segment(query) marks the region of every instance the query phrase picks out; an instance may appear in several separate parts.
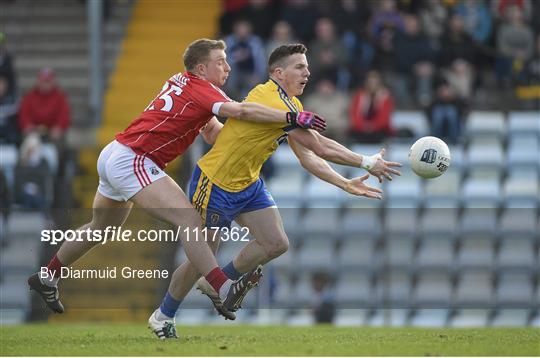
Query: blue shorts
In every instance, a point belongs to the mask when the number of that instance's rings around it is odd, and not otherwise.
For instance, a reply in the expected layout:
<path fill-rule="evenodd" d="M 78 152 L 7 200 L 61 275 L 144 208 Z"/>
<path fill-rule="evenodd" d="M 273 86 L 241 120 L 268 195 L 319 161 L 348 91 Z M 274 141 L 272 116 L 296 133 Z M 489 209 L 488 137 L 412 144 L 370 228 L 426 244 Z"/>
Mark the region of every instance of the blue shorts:
<path fill-rule="evenodd" d="M 202 217 L 203 225 L 207 227 L 223 227 L 230 228 L 231 223 L 239 214 L 252 211 L 271 207 L 276 205 L 272 197 L 261 178 L 242 191 L 238 192 L 227 192 L 211 182 L 198 166 L 196 166 L 192 175 L 189 187 L 189 197 L 192 204 Z"/>

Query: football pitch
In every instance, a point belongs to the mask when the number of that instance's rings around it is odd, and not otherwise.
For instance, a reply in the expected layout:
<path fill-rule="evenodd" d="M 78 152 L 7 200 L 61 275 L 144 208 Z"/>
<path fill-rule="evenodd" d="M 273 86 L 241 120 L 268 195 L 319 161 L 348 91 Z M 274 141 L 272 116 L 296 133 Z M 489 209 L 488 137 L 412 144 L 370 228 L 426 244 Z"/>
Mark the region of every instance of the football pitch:
<path fill-rule="evenodd" d="M 101 356 L 165 356 L 169 355 L 182 356 L 347 356 L 411 356 L 540 356 L 540 329 L 530 328 L 431 329 L 407 328 L 341 328 L 329 326 L 306 327 L 258 326 L 178 326 L 178 332 L 181 336 L 179 340 L 158 341 L 144 325 L 121 324 L 29 324 L 16 326 L 3 326 L 0 331 L 0 355 L 5 356 Z"/>

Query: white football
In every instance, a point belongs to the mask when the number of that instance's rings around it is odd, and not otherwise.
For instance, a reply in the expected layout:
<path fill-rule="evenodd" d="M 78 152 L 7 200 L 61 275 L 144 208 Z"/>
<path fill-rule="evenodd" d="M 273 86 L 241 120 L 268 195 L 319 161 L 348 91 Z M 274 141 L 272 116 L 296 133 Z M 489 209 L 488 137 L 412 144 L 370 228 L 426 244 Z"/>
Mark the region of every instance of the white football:
<path fill-rule="evenodd" d="M 409 153 L 409 162 L 412 169 L 417 175 L 423 178 L 429 179 L 438 177 L 446 171 L 450 165 L 451 161 L 450 151 L 446 143 L 442 140 L 436 137 L 430 136 L 419 138 L 411 147 Z"/>

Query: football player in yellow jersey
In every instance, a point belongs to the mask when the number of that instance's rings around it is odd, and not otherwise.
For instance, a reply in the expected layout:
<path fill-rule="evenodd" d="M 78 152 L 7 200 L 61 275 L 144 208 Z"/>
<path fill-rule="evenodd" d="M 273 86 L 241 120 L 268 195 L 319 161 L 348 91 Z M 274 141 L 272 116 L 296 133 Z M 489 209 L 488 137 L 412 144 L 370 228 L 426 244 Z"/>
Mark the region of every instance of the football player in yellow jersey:
<path fill-rule="evenodd" d="M 192 203 L 202 216 L 203 221 L 207 227 L 230 227 L 233 220 L 248 228 L 254 239 L 245 246 L 236 258 L 223 268 L 226 275 L 234 279 L 286 252 L 289 244 L 279 212 L 272 197 L 259 176 L 262 165 L 286 139 L 303 167 L 316 176 L 354 195 L 380 199 L 382 190 L 363 184 L 370 174 L 348 180 L 332 169 L 327 161 L 354 167 L 362 167 L 382 182 L 383 178 L 392 180 L 392 174 L 401 175 L 396 169 L 401 164 L 393 162 L 383 160 L 384 150 L 372 156 L 360 155 L 312 130 L 302 129 L 295 125 L 282 125 L 278 123 L 257 123 L 245 122 L 230 117 L 223 126 L 214 122 L 202 132 L 207 142 L 214 144 L 211 150 L 199 160 L 192 177 L 189 192 Z M 300 113 L 304 110 L 296 96 L 302 94 L 310 74 L 305 54 L 306 46 L 299 44 L 281 46 L 274 50 L 269 59 L 269 81 L 256 87 L 247 95 L 246 102 L 254 102 L 278 109 Z M 182 264 L 173 274 L 169 288 L 169 295 L 180 301 L 186 296 L 200 276 L 189 261 Z M 202 279 L 197 282 L 199 289 L 211 299 L 219 313 L 228 319 L 235 319 L 234 312 L 224 309 L 218 295 L 206 281 Z M 216 250 L 220 242 L 208 240 L 212 250 Z M 238 308 L 244 296 L 237 303 Z"/>

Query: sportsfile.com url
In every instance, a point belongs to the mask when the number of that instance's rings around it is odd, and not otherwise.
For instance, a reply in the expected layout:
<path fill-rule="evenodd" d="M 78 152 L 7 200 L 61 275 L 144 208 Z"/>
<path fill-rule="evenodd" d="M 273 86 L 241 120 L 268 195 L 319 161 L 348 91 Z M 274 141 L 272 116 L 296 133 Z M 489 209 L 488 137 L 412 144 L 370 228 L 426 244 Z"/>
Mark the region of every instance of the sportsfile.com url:
<path fill-rule="evenodd" d="M 234 241 L 249 242 L 249 229 L 246 227 L 235 227 L 229 228 L 225 227 L 195 228 L 185 228 L 179 227 L 175 230 L 169 229 L 152 229 L 146 230 L 142 229 L 135 232 L 129 229 L 121 229 L 123 227 L 109 226 L 102 230 L 83 229 L 67 230 L 53 230 L 47 229 L 41 231 L 41 242 L 48 242 L 52 245 L 56 245 L 65 241 L 74 242 L 95 242 L 103 245 L 109 242 L 177 242 L 181 240 L 183 235 L 187 241 L 213 241 L 217 240 L 226 241 Z"/>

